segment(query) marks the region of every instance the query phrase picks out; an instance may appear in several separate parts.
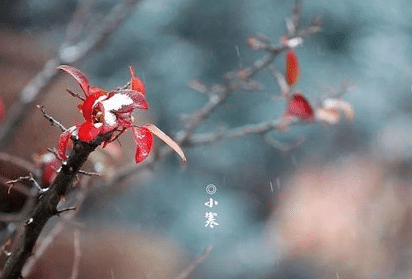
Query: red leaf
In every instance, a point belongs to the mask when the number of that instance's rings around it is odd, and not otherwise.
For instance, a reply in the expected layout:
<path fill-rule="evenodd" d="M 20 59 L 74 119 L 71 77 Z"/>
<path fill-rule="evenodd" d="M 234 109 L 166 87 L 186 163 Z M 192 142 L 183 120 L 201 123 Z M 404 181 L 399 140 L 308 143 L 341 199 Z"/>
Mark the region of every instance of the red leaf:
<path fill-rule="evenodd" d="M 146 92 L 145 86 L 142 80 L 136 77 L 134 68 L 131 66 L 129 66 L 130 71 L 131 75 L 131 80 L 130 82 L 132 90 L 134 90 L 143 94 L 144 96 Z"/>
<path fill-rule="evenodd" d="M 159 128 L 152 124 L 147 124 L 143 126 L 146 127 L 151 133 L 155 135 L 159 138 L 175 151 L 182 159 L 184 161 L 186 161 L 186 158 L 183 151 L 178 144 L 162 131 Z"/>
<path fill-rule="evenodd" d="M 89 83 L 86 77 L 81 71 L 74 67 L 67 65 L 61 65 L 57 68 L 65 71 L 69 74 L 74 78 L 76 79 L 76 80 L 79 84 L 86 97 L 90 95 L 89 90 Z"/>
<path fill-rule="evenodd" d="M 137 127 L 133 127 L 133 133 L 136 144 L 136 148 L 135 159 L 136 163 L 139 163 L 145 160 L 148 156 L 150 152 L 153 142 L 153 137 L 151 132 L 147 128 L 143 127 L 139 127 L 135 126 Z"/>
<path fill-rule="evenodd" d="M 89 142 L 98 136 L 102 129 L 102 124 L 99 123 L 101 126 L 97 128 L 95 126 L 93 123 L 86 121 L 80 127 L 78 133 L 78 137 L 80 141 Z"/>
<path fill-rule="evenodd" d="M 60 158 L 61 158 L 64 160 L 68 159 L 67 158 L 66 152 L 68 148 L 70 137 L 72 136 L 73 132 L 76 127 L 74 126 L 73 126 L 61 134 L 60 134 L 57 145 L 57 152 Z"/>
<path fill-rule="evenodd" d="M 287 110 L 286 114 L 301 117 L 299 118 L 313 119 L 314 115 L 313 109 L 312 108 L 310 104 L 307 100 L 303 95 L 299 93 L 294 93 L 291 97 L 288 102 L 287 106 Z"/>
<path fill-rule="evenodd" d="M 286 52 L 286 66 L 285 75 L 286 81 L 289 86 L 292 86 L 298 81 L 299 77 L 299 67 L 298 58 L 295 52 L 291 49 L 287 49 Z"/>
<path fill-rule="evenodd" d="M 99 96 L 106 94 L 106 93 L 107 92 L 102 89 L 98 87 L 90 86 L 89 89 L 89 93 L 90 95 L 95 94 L 99 94 Z"/>
<path fill-rule="evenodd" d="M 98 98 L 106 94 L 104 91 L 98 91 L 88 96 L 83 103 L 84 104 L 79 105 L 79 108 L 82 112 L 84 119 L 88 122 L 92 122 L 93 105 Z"/>

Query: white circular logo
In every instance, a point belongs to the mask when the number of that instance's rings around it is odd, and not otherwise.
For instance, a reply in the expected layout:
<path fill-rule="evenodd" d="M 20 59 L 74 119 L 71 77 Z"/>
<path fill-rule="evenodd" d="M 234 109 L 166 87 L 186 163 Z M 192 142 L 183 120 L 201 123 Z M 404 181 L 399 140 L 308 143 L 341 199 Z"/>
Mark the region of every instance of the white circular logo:
<path fill-rule="evenodd" d="M 212 195 L 216 193 L 217 189 L 217 188 L 214 184 L 210 184 L 206 186 L 206 192 L 210 195 Z"/>

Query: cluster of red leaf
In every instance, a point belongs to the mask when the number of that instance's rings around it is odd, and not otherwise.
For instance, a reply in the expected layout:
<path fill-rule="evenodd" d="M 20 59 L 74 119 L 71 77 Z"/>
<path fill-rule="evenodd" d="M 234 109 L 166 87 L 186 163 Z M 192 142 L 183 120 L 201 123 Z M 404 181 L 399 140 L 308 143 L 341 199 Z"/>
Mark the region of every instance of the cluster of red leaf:
<path fill-rule="evenodd" d="M 330 124 L 334 124 L 338 122 L 340 118 L 341 110 L 346 116 L 350 120 L 354 117 L 353 107 L 347 102 L 341 99 L 328 99 L 323 102 L 321 106 L 314 109 L 310 103 L 302 93 L 298 91 L 294 91 L 288 98 L 286 111 L 284 115 L 284 119 L 291 117 L 297 117 L 301 119 L 324 121 Z M 289 87 L 293 87 L 299 79 L 300 75 L 300 69 L 297 55 L 292 48 L 288 47 L 285 52 L 286 63 L 285 70 L 285 80 Z M 287 45 L 287 40 L 284 44 Z"/>
<path fill-rule="evenodd" d="M 178 144 L 153 124 L 147 124 L 143 126 L 134 125 L 132 113 L 137 109 L 147 110 L 148 106 L 145 96 L 146 91 L 144 83 L 140 79 L 136 77 L 134 69 L 130 67 L 131 78 L 130 82 L 126 88 L 107 92 L 98 87 L 91 86 L 83 73 L 79 70 L 71 66 L 61 64 L 58 68 L 67 72 L 78 82 L 86 98 L 80 98 L 84 101 L 78 107 L 84 118 L 84 122 L 80 125 L 71 127 L 61 134 L 58 141 L 57 149 L 58 155 L 64 160 L 68 159 L 66 154 L 70 141 L 74 136 L 78 141 L 90 142 L 101 135 L 110 135 L 109 139 L 103 143 L 103 147 L 115 140 L 127 129 L 131 129 L 133 133 L 136 144 L 135 161 L 138 163 L 143 161 L 147 158 L 152 147 L 153 139 L 153 135 L 157 136 L 177 152 L 184 161 L 186 160 L 185 156 Z"/>

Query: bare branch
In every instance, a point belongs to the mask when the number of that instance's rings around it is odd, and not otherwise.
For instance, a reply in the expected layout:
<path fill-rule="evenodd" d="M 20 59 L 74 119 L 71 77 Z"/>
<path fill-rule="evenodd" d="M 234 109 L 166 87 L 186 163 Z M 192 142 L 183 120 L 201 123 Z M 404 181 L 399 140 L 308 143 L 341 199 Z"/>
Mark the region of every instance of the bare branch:
<path fill-rule="evenodd" d="M 101 176 L 101 174 L 99 173 L 93 172 L 89 172 L 81 170 L 79 170 L 79 174 L 81 174 L 89 176 Z"/>
<path fill-rule="evenodd" d="M 280 120 L 273 120 L 257 124 L 253 124 L 245 125 L 239 128 L 230 129 L 230 130 L 208 133 L 194 134 L 189 138 L 187 142 L 187 146 L 193 146 L 213 143 L 220 140 L 237 138 L 253 134 L 265 134 L 269 132 L 269 131 L 283 129 L 284 123 Z M 290 119 L 290 122 L 288 122 L 288 126 L 298 123 L 304 123 L 297 119 Z"/>
<path fill-rule="evenodd" d="M 203 144 L 209 144 L 219 140 L 228 139 L 244 136 L 251 134 L 264 134 L 270 131 L 285 128 L 281 124 L 281 120 L 270 120 L 264 123 L 249 125 L 230 130 L 199 134 L 193 134 L 198 126 L 213 113 L 216 109 L 227 101 L 233 92 L 243 88 L 246 83 L 250 82 L 251 78 L 264 69 L 268 68 L 272 63 L 278 54 L 285 50 L 287 46 L 273 46 L 267 37 L 263 35 L 258 35 L 255 42 L 248 42 L 253 45 L 255 43 L 260 45 L 256 49 L 268 52 L 265 56 L 257 60 L 248 67 L 228 73 L 223 77 L 224 84 L 213 87 L 207 103 L 196 111 L 184 117 L 184 128 L 177 133 L 177 144 L 182 147 L 186 147 L 195 146 Z M 130 165 L 119 169 L 116 175 L 106 184 L 111 185 L 119 183 L 128 177 L 136 174 L 142 170 L 149 169 L 154 163 L 171 153 L 169 149 L 161 148 L 157 157 L 152 157 L 141 164 L 137 165 Z M 308 28 L 296 31 L 296 38 L 300 40 L 304 37 L 320 32 L 320 19 L 316 18 Z M 209 89 L 201 83 L 195 83 L 195 90 L 202 91 Z M 294 13 L 299 16 L 299 8 L 294 7 Z M 298 121 L 292 119 L 288 125 L 296 124 Z M 298 0 L 296 5 L 300 5 Z M 298 22 L 298 18 L 294 21 Z"/>
<path fill-rule="evenodd" d="M 48 119 L 51 124 L 56 126 L 60 128 L 62 132 L 65 132 L 67 130 L 59 121 L 55 120 L 52 116 L 48 115 L 43 107 L 44 106 L 37 105 L 37 109 L 38 107 L 42 112 L 45 118 Z M 58 156 L 57 157 L 58 159 Z"/>
<path fill-rule="evenodd" d="M 75 210 L 65 213 L 49 234 L 44 238 L 39 240 L 33 255 L 26 263 L 22 272 L 23 276 L 28 276 L 32 270 L 35 264 L 42 256 L 47 249 L 53 242 L 60 233 L 66 228 L 67 224 L 72 223 L 74 218 L 79 210 L 73 211 Z M 72 207 L 79 209 L 88 195 L 88 185 L 90 181 L 91 177 L 85 177 L 80 184 L 79 191 L 76 193 L 75 202 Z"/>
<path fill-rule="evenodd" d="M 47 189 L 43 189 L 34 178 L 32 173 L 30 173 L 29 176 L 19 177 L 18 179 L 7 181 L 6 184 L 10 185 L 9 188 L 8 193 L 10 193 L 11 188 L 17 183 L 22 181 L 27 180 L 31 182 L 33 186 L 37 189 L 39 193 L 43 193 L 43 192 L 47 191 Z"/>
<path fill-rule="evenodd" d="M 75 97 L 83 101 L 85 101 L 85 98 L 80 95 L 79 94 L 72 91 L 68 89 L 66 89 L 67 92 L 74 97 Z"/>
<path fill-rule="evenodd" d="M 97 138 L 90 143 L 74 141 L 73 149 L 67 161 L 62 166 L 55 179 L 47 191 L 42 195 L 32 213 L 18 237 L 17 244 L 11 252 L 9 259 L 5 265 L 1 279 L 17 279 L 22 277 L 22 269 L 25 263 L 32 253 L 37 240 L 41 232 L 49 219 L 56 215 L 57 211 L 57 206 L 62 196 L 66 195 L 66 193 L 74 180 L 81 167 L 87 159 L 90 153 L 94 151 L 101 143 L 108 140 L 112 134 L 105 134 Z"/>

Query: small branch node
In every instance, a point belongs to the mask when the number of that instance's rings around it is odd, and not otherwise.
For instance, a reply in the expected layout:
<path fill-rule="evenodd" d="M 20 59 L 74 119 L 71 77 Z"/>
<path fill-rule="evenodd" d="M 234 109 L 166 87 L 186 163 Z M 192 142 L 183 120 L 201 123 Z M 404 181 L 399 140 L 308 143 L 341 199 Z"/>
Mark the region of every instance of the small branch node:
<path fill-rule="evenodd" d="M 30 181 L 35 188 L 37 189 L 39 194 L 42 194 L 48 190 L 49 189 L 46 189 L 42 188 L 34 178 L 32 173 L 31 172 L 28 176 L 20 177 L 14 180 L 12 180 L 5 182 L 5 183 L 9 185 L 8 192 L 8 194 L 10 194 L 11 188 L 17 183 L 23 181 Z"/>

